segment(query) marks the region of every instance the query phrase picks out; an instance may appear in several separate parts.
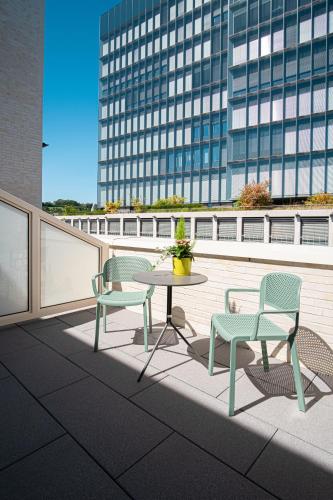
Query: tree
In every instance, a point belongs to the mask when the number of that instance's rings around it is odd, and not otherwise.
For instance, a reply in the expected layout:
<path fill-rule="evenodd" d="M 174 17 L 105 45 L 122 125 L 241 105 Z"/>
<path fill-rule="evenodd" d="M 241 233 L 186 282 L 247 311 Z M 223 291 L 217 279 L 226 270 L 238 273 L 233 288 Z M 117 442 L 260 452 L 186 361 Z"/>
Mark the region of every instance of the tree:
<path fill-rule="evenodd" d="M 66 199 L 58 199 L 54 201 L 54 206 L 63 206 L 63 207 L 67 205 L 70 206 L 74 206 L 79 207 L 80 205 L 80 203 L 74 200 Z"/>

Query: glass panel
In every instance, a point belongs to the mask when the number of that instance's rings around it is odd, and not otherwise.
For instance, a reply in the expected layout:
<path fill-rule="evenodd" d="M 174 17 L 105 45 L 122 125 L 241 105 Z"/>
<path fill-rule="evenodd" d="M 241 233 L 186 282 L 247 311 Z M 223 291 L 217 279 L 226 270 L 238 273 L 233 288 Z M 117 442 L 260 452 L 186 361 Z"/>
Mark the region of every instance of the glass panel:
<path fill-rule="evenodd" d="M 24 212 L 0 201 L 0 260 L 1 264 L 0 273 L 1 284 L 0 289 L 0 316 L 26 311 L 28 310 L 28 241 L 28 215 Z"/>
<path fill-rule="evenodd" d="M 41 307 L 65 303 L 92 297 L 91 279 L 93 275 L 98 274 L 99 258 L 99 249 L 88 243 L 44 222 L 41 222 Z"/>

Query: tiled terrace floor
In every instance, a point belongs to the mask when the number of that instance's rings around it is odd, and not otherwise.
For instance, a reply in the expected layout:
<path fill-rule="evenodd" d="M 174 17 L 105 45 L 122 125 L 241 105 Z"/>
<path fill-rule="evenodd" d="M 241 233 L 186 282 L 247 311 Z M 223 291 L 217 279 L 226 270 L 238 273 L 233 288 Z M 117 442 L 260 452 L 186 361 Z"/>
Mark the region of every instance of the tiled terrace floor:
<path fill-rule="evenodd" d="M 137 377 L 147 356 L 144 352 L 141 326 L 143 317 L 131 311 L 117 310 L 108 316 L 109 333 L 101 335 L 100 352 L 93 354 L 94 313 L 93 309 L 0 329 L 0 391 L 1 397 L 0 499 L 123 499 L 196 499 L 333 498 L 333 377 L 322 377 L 306 368 L 302 370 L 308 410 L 306 414 L 299 412 L 294 394 L 292 372 L 289 365 L 272 359 L 270 373 L 264 373 L 259 356 L 249 349 L 239 348 L 236 393 L 236 404 L 240 409 L 234 418 L 227 417 L 228 381 L 228 346 L 218 344 L 216 351 L 215 377 L 208 377 L 207 369 L 208 338 L 185 333 L 202 357 L 198 359 L 170 332 L 162 349 L 157 351 L 143 381 L 138 385 Z M 159 330 L 155 323 L 152 344 Z"/>

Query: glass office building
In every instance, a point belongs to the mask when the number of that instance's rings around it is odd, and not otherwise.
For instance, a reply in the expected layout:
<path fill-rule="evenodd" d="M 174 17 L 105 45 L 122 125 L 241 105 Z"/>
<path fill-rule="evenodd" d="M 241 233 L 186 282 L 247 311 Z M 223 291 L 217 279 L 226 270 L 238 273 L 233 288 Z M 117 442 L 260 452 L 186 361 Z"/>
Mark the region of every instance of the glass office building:
<path fill-rule="evenodd" d="M 188 202 L 211 204 L 227 203 L 236 198 L 245 183 L 269 179 L 273 199 L 302 197 L 321 191 L 333 192 L 333 80 L 333 22 L 333 1 L 281 0 L 238 1 L 234 0 L 124 0 L 100 18 L 100 88 L 98 201 L 102 206 L 106 201 L 122 199 L 127 207 L 133 198 L 139 198 L 146 204 L 174 194 L 184 196 Z"/>

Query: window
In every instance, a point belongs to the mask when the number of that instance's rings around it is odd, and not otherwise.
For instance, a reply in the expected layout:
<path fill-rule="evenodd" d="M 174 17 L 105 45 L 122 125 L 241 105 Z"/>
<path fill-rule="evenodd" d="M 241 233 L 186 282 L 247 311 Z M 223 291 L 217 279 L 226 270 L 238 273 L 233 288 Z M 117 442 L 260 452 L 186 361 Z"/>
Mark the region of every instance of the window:
<path fill-rule="evenodd" d="M 242 104 L 235 105 L 232 114 L 232 128 L 235 129 L 242 128 L 246 127 L 246 108 L 243 102 Z"/>
<path fill-rule="evenodd" d="M 299 76 L 300 78 L 310 76 L 311 68 L 311 48 L 310 46 L 306 46 L 299 49 Z"/>
<path fill-rule="evenodd" d="M 251 100 L 249 101 L 248 112 L 248 125 L 250 126 L 257 125 L 258 123 L 258 106 L 256 100 Z"/>
<path fill-rule="evenodd" d="M 305 152 L 309 152 L 310 150 L 310 146 L 311 142 L 310 139 L 310 123 L 307 119 L 307 121 L 303 121 L 299 123 L 298 134 L 298 152 L 304 153 Z"/>
<path fill-rule="evenodd" d="M 264 127 L 259 130 L 260 144 L 260 155 L 261 157 L 265 157 L 270 155 L 270 140 L 269 129 L 268 127 Z"/>
<path fill-rule="evenodd" d="M 313 19 L 314 28 L 314 32 L 313 34 L 314 38 L 326 35 L 327 29 L 327 18 L 325 10 L 325 8 L 320 7 L 314 15 L 314 21 Z"/>
<path fill-rule="evenodd" d="M 279 121 L 283 119 L 283 104 L 282 93 L 278 92 L 280 93 L 274 94 L 272 96 L 272 121 Z"/>
<path fill-rule="evenodd" d="M 265 60 L 260 63 L 260 87 L 263 88 L 264 88 L 270 85 L 270 62 L 269 60 Z"/>
<path fill-rule="evenodd" d="M 294 47 L 296 44 L 296 37 L 297 29 L 296 20 L 296 16 L 292 16 L 291 18 L 287 18 L 285 23 L 285 47 L 287 48 Z"/>
<path fill-rule="evenodd" d="M 246 88 L 246 74 L 245 69 L 239 69 L 241 70 L 236 70 L 233 74 L 233 78 L 232 82 L 233 86 L 233 91 L 234 95 L 236 95 L 244 92 Z"/>
<path fill-rule="evenodd" d="M 270 33 L 263 32 L 260 37 L 260 55 L 263 56 L 270 54 L 271 50 L 270 35 Z"/>
<path fill-rule="evenodd" d="M 254 158 L 258 156 L 258 152 L 257 133 L 257 129 L 250 129 L 248 132 L 248 157 L 250 158 Z"/>
<path fill-rule="evenodd" d="M 291 88 L 293 89 L 287 89 L 285 95 L 285 118 L 295 118 L 296 116 L 296 92 L 295 88 Z"/>
<path fill-rule="evenodd" d="M 313 151 L 324 150 L 325 148 L 325 136 L 326 132 L 325 127 L 325 121 L 321 119 L 317 120 L 313 120 L 313 136 L 312 149 Z"/>
<path fill-rule="evenodd" d="M 311 22 L 311 16 L 310 12 L 303 15 L 300 17 L 299 28 L 299 43 L 303 43 L 307 41 L 311 40 L 311 33 L 312 29 Z"/>
<path fill-rule="evenodd" d="M 292 160 L 288 160 L 285 162 L 284 169 L 284 196 L 295 196 L 296 186 L 296 167 L 295 162 L 292 158 Z"/>
<path fill-rule="evenodd" d="M 238 132 L 232 135 L 232 158 L 233 160 L 237 160 L 244 159 L 245 157 L 245 133 L 243 130 L 242 132 Z"/>
<path fill-rule="evenodd" d="M 245 38 L 241 38 L 241 39 L 235 42 L 234 41 L 233 54 L 233 65 L 237 65 L 246 62 L 247 58 L 247 50 Z"/>
<path fill-rule="evenodd" d="M 324 112 L 326 109 L 326 91 L 325 84 L 326 83 L 322 82 L 321 83 L 317 83 L 313 85 L 313 113 Z"/>
<path fill-rule="evenodd" d="M 261 96 L 260 101 L 260 123 L 269 123 L 270 121 L 270 96 L 268 95 L 266 96 Z"/>
<path fill-rule="evenodd" d="M 282 129 L 282 125 L 280 124 L 281 125 L 276 125 L 272 127 L 272 155 L 279 155 L 283 153 L 283 140 Z"/>
<path fill-rule="evenodd" d="M 296 129 L 295 125 L 286 125 L 285 130 L 285 154 L 294 154 L 296 151 Z"/>

